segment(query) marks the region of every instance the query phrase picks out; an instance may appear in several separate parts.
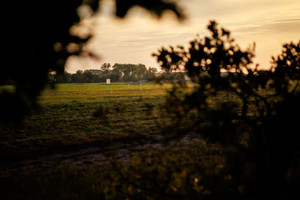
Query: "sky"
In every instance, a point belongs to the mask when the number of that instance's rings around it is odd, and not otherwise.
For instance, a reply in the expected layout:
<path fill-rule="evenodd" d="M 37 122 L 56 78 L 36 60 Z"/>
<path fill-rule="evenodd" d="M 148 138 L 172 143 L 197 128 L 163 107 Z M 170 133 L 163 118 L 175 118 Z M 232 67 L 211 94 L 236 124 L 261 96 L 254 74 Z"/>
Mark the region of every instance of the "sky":
<path fill-rule="evenodd" d="M 118 19 L 113 15 L 114 11 L 114 4 L 113 0 L 102 0 L 101 9 L 96 15 L 90 18 L 83 19 L 79 27 L 73 30 L 77 35 L 83 35 L 88 32 L 93 32 L 93 37 L 87 44 L 85 48 L 93 52 L 98 55 L 101 59 L 95 59 L 87 57 L 77 57 L 73 56 L 68 59 L 66 66 L 67 71 L 73 73 L 78 70 L 93 69 L 99 69 L 103 63 L 125 63 L 136 64 L 140 63 L 144 64 L 148 67 L 155 67 L 160 70 L 155 58 L 150 55 L 157 52 L 163 46 L 187 45 L 197 35 L 203 37 L 208 35 L 207 26 L 210 20 L 216 20 L 220 26 L 225 28 L 231 31 L 232 36 L 242 49 L 245 49 L 255 42 L 256 46 L 256 58 L 253 60 L 262 68 L 269 68 L 272 56 L 278 56 L 281 52 L 282 44 L 293 41 L 295 42 L 300 40 L 300 0 L 187 0 L 178 0 L 180 5 L 187 16 L 186 20 L 179 22 L 172 13 L 168 12 L 164 14 L 163 18 L 159 20 L 141 8 L 133 8 L 125 19 Z M 79 9 L 79 13 L 83 15 L 88 13 L 86 9 Z"/>

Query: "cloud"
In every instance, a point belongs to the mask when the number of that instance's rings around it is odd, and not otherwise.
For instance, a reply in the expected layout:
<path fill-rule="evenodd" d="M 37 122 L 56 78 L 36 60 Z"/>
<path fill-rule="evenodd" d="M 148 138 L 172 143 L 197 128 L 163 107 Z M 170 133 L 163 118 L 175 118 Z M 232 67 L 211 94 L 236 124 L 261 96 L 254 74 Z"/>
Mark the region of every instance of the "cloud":
<path fill-rule="evenodd" d="M 245 48 L 254 42 L 256 43 L 256 55 L 255 62 L 260 64 L 261 67 L 267 68 L 270 66 L 271 56 L 275 56 L 281 53 L 282 44 L 287 43 L 291 41 L 295 41 L 295 42 L 300 40 L 299 34 L 300 30 L 300 18 L 298 19 L 286 19 L 260 22 L 256 24 L 246 24 L 242 26 L 235 26 L 233 31 L 232 29 L 232 34 L 238 44 Z"/>
<path fill-rule="evenodd" d="M 141 9 L 133 9 L 128 18 L 124 20 L 117 20 L 112 17 L 113 5 L 110 1 L 101 8 L 104 10 L 103 14 L 96 17 L 89 27 L 92 27 L 95 34 L 94 38 L 88 43 L 88 48 L 99 54 L 102 58 L 101 62 L 92 62 L 93 66 L 100 65 L 104 62 L 121 62 L 143 63 L 149 66 L 157 66 L 156 62 L 150 55 L 162 46 L 177 45 L 185 45 L 199 33 L 202 36 L 206 35 L 206 27 L 209 20 L 215 19 L 224 27 L 230 30 L 237 43 L 246 48 L 250 44 L 256 41 L 257 47 L 257 62 L 264 66 L 268 65 L 271 56 L 280 53 L 282 43 L 294 40 L 299 39 L 300 25 L 300 0 L 254 0 L 250 1 L 246 0 L 186 0 L 181 3 L 190 17 L 185 23 L 180 24 L 175 20 L 171 20 L 168 17 L 159 21 L 146 14 L 142 14 Z M 90 61 L 76 61 L 76 66 L 83 65 L 92 65 Z"/>
<path fill-rule="evenodd" d="M 264 29 L 269 32 L 280 33 L 300 33 L 300 19 L 290 19 L 286 20 L 278 20 L 273 23 L 268 24 L 262 27 Z"/>

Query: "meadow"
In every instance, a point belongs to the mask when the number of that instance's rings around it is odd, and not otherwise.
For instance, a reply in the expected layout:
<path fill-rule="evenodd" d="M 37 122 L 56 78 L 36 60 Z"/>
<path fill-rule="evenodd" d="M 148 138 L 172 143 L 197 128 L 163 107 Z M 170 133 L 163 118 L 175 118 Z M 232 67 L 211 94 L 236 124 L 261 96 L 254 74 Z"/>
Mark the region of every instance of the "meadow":
<path fill-rule="evenodd" d="M 57 84 L 55 90 L 48 88 L 44 90 L 39 99 L 39 108 L 27 118 L 21 126 L 9 125 L 1 126 L 0 137 L 1 157 L 20 157 L 29 153 L 40 152 L 42 148 L 46 150 L 53 149 L 65 148 L 68 146 L 74 146 L 98 144 L 118 138 L 135 137 L 156 133 L 158 131 L 155 125 L 155 120 L 157 116 L 159 104 L 163 102 L 166 91 L 172 85 L 144 84 L 121 83 L 119 84 Z M 151 115 L 149 112 L 149 107 L 151 107 Z"/>
<path fill-rule="evenodd" d="M 188 139 L 187 143 L 180 142 L 175 138 L 165 140 L 159 139 L 153 142 L 151 136 L 171 135 L 180 129 L 174 120 L 170 122 L 170 118 L 166 118 L 162 105 L 166 102 L 166 94 L 172 88 L 171 84 L 158 85 L 154 84 L 135 84 L 129 83 L 109 84 L 89 84 L 57 84 L 55 90 L 48 88 L 43 91 L 39 99 L 39 108 L 25 119 L 23 124 L 19 126 L 6 124 L 0 126 L 0 199 L 129 199 L 225 199 L 237 196 L 242 197 L 249 194 L 245 188 L 243 180 L 239 184 L 239 176 L 234 178 L 233 170 L 240 169 L 240 164 L 235 168 L 228 156 L 234 151 L 239 159 L 244 156 L 243 152 L 237 151 L 231 146 L 227 148 L 216 142 L 206 142 L 198 137 Z M 217 95 L 207 98 L 208 106 L 213 109 L 217 108 L 220 104 L 229 102 L 242 103 L 236 96 L 225 92 L 221 92 Z M 258 113 L 255 106 L 249 106 L 249 117 Z M 264 96 L 270 96 L 275 92 L 266 90 L 259 90 L 260 94 Z M 247 130 L 241 129 L 243 134 L 240 141 L 248 141 Z M 187 128 L 185 133 L 189 133 L 189 122 L 185 121 L 182 125 Z M 297 170 L 291 168 L 289 173 L 296 174 Z M 14 90 L 12 86 L 5 86 L 7 90 Z M 249 98 L 249 103 L 254 105 L 255 101 Z M 250 165 L 246 162 L 245 169 L 249 170 Z M 188 84 L 187 91 L 195 86 Z M 169 122 L 174 125 L 172 130 L 168 125 Z M 296 185 L 291 177 L 291 186 Z"/>
<path fill-rule="evenodd" d="M 1 126 L 0 137 L 2 168 L 0 168 L 0 197 L 4 199 L 124 199 L 132 195 L 136 198 L 150 198 L 140 189 L 135 189 L 134 185 L 126 183 L 132 179 L 139 185 L 147 183 L 150 190 L 158 188 L 163 193 L 167 192 L 173 195 L 184 194 L 195 189 L 202 190 L 198 185 L 199 174 L 187 174 L 188 171 L 198 169 L 205 170 L 206 166 L 199 166 L 199 160 L 212 160 L 205 165 L 210 166 L 213 171 L 218 170 L 224 161 L 219 155 L 219 150 L 215 145 L 201 146 L 194 144 L 190 146 L 182 146 L 174 145 L 162 149 L 137 152 L 127 162 L 112 159 L 115 150 L 105 154 L 107 162 L 83 162 L 79 165 L 75 163 L 52 165 L 47 164 L 48 160 L 44 159 L 49 155 L 70 152 L 75 152 L 93 147 L 101 147 L 108 148 L 116 143 L 133 144 L 132 141 L 139 141 L 148 136 L 160 134 L 161 130 L 159 126 L 160 106 L 164 101 L 167 90 L 171 88 L 171 84 L 158 85 L 154 84 L 134 84 L 123 83 L 107 85 L 103 84 L 57 84 L 55 90 L 49 88 L 44 90 L 39 99 L 40 108 L 28 117 L 21 126 L 9 125 Z M 192 189 L 177 190 L 186 178 L 191 179 L 184 187 Z M 54 162 L 61 163 L 61 158 L 54 158 Z M 161 198 L 159 193 L 154 194 L 154 199 Z M 28 159 L 32 163 L 28 168 Z M 12 86 L 5 89 L 13 90 Z M 10 166 L 15 167 L 12 172 Z M 198 155 L 198 160 L 193 158 Z"/>
<path fill-rule="evenodd" d="M 37 154 L 38 156 L 49 153 L 88 147 L 114 144 L 116 140 L 126 142 L 126 140 L 138 140 L 151 135 L 161 134 L 163 130 L 159 123 L 168 123 L 168 121 L 162 121 L 161 114 L 167 114 L 161 112 L 161 105 L 165 102 L 167 91 L 172 88 L 172 84 L 165 84 L 161 85 L 152 83 L 139 84 L 127 83 L 109 84 L 86 83 L 82 84 L 59 84 L 55 85 L 55 90 L 49 87 L 43 91 L 39 98 L 39 107 L 24 120 L 23 124 L 17 126 L 13 124 L 0 125 L 0 155 L 3 160 L 17 160 Z M 222 95 L 212 97 L 208 100 L 211 106 L 218 106 L 220 102 L 233 101 L 239 101 L 232 96 L 226 96 Z M 7 90 L 13 90 L 13 86 L 5 86 Z M 188 88 L 193 88 L 192 84 L 188 84 Z"/>

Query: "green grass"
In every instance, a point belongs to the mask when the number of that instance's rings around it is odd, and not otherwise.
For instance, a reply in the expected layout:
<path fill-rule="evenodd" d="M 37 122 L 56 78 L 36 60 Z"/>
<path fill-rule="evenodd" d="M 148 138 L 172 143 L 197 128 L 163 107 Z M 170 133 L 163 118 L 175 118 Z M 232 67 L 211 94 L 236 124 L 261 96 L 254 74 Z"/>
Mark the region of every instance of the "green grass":
<path fill-rule="evenodd" d="M 40 108 L 38 112 L 25 119 L 24 123 L 21 127 L 7 126 L 0 126 L 0 155 L 3 156 L 20 153 L 25 154 L 26 152 L 39 151 L 43 148 L 56 148 L 71 145 L 85 145 L 94 144 L 115 138 L 146 135 L 156 133 L 158 129 L 155 124 L 155 120 L 157 119 L 158 107 L 163 101 L 166 89 L 172 87 L 169 85 L 162 86 L 155 84 L 125 84 L 113 84 L 109 85 L 103 84 L 58 84 L 55 90 L 47 89 L 43 92 L 39 100 Z M 151 116 L 148 110 L 149 104 L 153 107 Z M 95 113 L 100 107 L 103 111 L 100 115 Z"/>
<path fill-rule="evenodd" d="M 46 105 L 51 104 L 72 103 L 76 102 L 83 103 L 102 102 L 113 101 L 126 100 L 130 101 L 130 100 L 141 96 L 144 98 L 152 98 L 165 95 L 165 89 L 172 87 L 170 85 L 166 85 L 162 86 L 154 84 L 142 84 L 141 86 L 138 84 L 113 84 L 109 85 L 103 84 L 58 84 L 55 91 L 50 89 L 44 91 L 40 99 L 40 103 Z"/>
<path fill-rule="evenodd" d="M 157 85 L 159 84 L 135 84 L 129 83 L 109 84 L 86 83 L 84 84 L 57 84 L 55 90 L 49 88 L 43 91 L 39 99 L 40 108 L 38 112 L 33 114 L 25 120 L 23 126 L 19 127 L 9 126 L 0 126 L 0 156 L 6 157 L 15 154 L 19 154 L 23 155 L 30 152 L 39 152 L 43 149 L 59 148 L 63 148 L 74 145 L 94 145 L 117 138 L 124 138 L 134 136 L 142 136 L 159 133 L 160 129 L 156 124 L 160 114 L 160 106 L 164 101 L 167 89 L 171 88 L 172 84 Z M 240 101 L 233 95 L 225 96 L 221 95 L 207 99 L 212 106 L 217 106 L 220 102 L 233 101 Z M 13 90 L 13 86 L 2 86 L 1 88 L 7 90 Z"/>
<path fill-rule="evenodd" d="M 55 90 L 49 88 L 43 91 L 39 99 L 40 108 L 38 112 L 33 114 L 25 120 L 23 126 L 19 127 L 9 126 L 0 126 L 0 156 L 8 157 L 13 154 L 22 155 L 32 152 L 39 152 L 43 149 L 59 148 L 63 148 L 74 145 L 94 145 L 117 138 L 124 138 L 134 136 L 142 136 L 159 133 L 160 129 L 156 123 L 160 114 L 160 106 L 164 101 L 167 89 L 172 88 L 171 84 L 157 85 L 159 84 L 135 84 L 129 83 L 109 84 L 86 83 L 84 84 L 57 84 Z M 225 98 L 223 95 L 209 99 L 212 105 L 229 100 L 233 100 L 231 96 Z M 5 86 L 1 89 L 12 90 L 12 86 Z"/>

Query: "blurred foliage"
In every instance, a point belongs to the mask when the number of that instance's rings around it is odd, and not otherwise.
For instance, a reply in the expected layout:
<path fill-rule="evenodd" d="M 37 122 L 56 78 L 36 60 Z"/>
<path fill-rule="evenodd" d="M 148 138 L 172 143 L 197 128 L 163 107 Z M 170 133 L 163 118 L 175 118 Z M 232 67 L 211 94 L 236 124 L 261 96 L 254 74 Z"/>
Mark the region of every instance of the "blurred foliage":
<path fill-rule="evenodd" d="M 154 0 L 150 1 L 146 0 L 116 0 L 116 14 L 118 17 L 122 17 L 126 16 L 127 13 L 132 7 L 139 6 L 149 11 L 155 15 L 156 16 L 161 17 L 164 12 L 164 11 L 169 10 L 173 12 L 178 18 L 179 19 L 183 19 L 185 16 L 182 11 L 178 6 L 176 3 L 176 0 Z"/>
<path fill-rule="evenodd" d="M 4 33 L 2 41 L 4 45 L 3 56 L 5 65 L 2 65 L 0 76 L 0 85 L 13 84 L 16 88 L 13 92 L 0 90 L 0 122 L 21 122 L 25 115 L 31 112 L 37 106 L 37 98 L 47 82 L 49 72 L 63 72 L 66 59 L 71 55 L 79 55 L 79 54 L 96 58 L 99 57 L 91 51 L 83 50 L 83 46 L 94 34 L 91 32 L 84 36 L 79 37 L 71 31 L 71 28 L 78 25 L 80 21 L 79 12 L 79 7 L 86 11 L 81 16 L 87 16 L 97 11 L 101 5 L 102 0 L 74 0 L 70 1 L 62 0 L 54 0 L 43 2 L 37 0 L 19 1 L 12 1 L 4 0 L 2 7 L 6 9 L 4 18 L 5 18 L 2 29 Z M 170 1 L 158 0 L 153 1 L 141 0 L 116 0 L 116 16 L 124 18 L 129 9 L 135 6 L 140 6 L 160 17 L 164 11 L 169 10 L 173 11 L 180 19 L 184 16 L 176 4 Z"/>
<path fill-rule="evenodd" d="M 258 65 L 254 68 L 253 61 L 255 44 L 244 51 L 232 39 L 228 30 L 219 27 L 215 21 L 211 21 L 208 26 L 211 36 L 203 38 L 198 37 L 191 41 L 187 49 L 181 46 L 162 48 L 155 56 L 163 69 L 167 71 L 186 71 L 194 84 L 193 91 L 188 91 L 185 80 L 175 83 L 166 100 L 163 113 L 166 119 L 166 137 L 176 137 L 191 131 L 198 133 L 207 141 L 220 144 L 226 149 L 226 165 L 230 170 L 230 175 L 232 179 L 232 189 L 243 188 L 243 199 L 290 199 L 297 198 L 295 188 L 299 180 L 299 127 L 297 123 L 300 108 L 299 104 L 300 96 L 299 80 L 300 68 L 300 42 L 296 43 L 285 44 L 281 55 L 273 59 L 271 70 L 259 70 Z M 231 96 L 229 101 L 221 101 L 216 104 L 211 104 L 211 98 L 221 99 Z M 241 199 L 240 195 L 230 197 Z"/>

